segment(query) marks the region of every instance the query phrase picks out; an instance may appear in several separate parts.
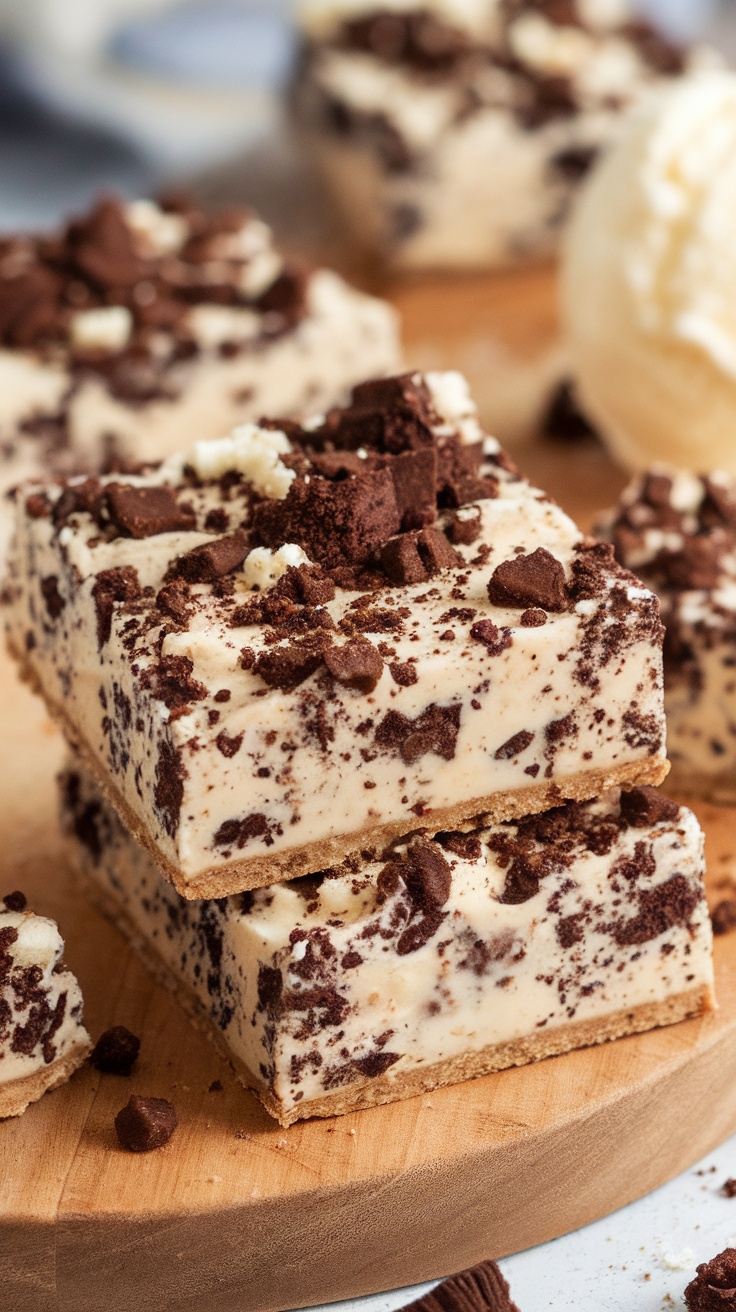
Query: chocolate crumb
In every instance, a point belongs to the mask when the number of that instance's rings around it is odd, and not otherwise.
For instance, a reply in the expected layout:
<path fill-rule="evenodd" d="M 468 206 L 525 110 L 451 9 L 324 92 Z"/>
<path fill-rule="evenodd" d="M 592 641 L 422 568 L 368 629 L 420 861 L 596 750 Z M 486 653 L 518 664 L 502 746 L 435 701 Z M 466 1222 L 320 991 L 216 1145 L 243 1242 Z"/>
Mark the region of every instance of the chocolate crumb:
<path fill-rule="evenodd" d="M 214 1079 L 208 1087 L 208 1092 L 222 1092 L 224 1087 L 220 1079 Z"/>
<path fill-rule="evenodd" d="M 679 812 L 679 805 L 652 786 L 641 786 L 622 793 L 620 804 L 622 817 L 631 827 L 646 828 L 660 822 L 677 820 Z"/>
<path fill-rule="evenodd" d="M 698 1265 L 696 1278 L 686 1287 L 684 1296 L 688 1312 L 723 1312 L 727 1309 L 736 1309 L 736 1248 L 727 1248 L 710 1261 Z"/>
<path fill-rule="evenodd" d="M 249 550 L 248 536 L 241 528 L 232 534 L 203 544 L 177 558 L 170 571 L 172 577 L 180 577 L 191 583 L 201 583 L 212 582 L 230 573 L 242 564 Z"/>
<path fill-rule="evenodd" d="M 524 627 L 540 627 L 546 624 L 548 618 L 545 611 L 537 608 L 529 608 L 523 612 L 520 618 L 520 624 Z"/>
<path fill-rule="evenodd" d="M 499 760 L 509 760 L 520 754 L 529 747 L 535 736 L 533 732 L 522 730 L 508 740 L 498 748 L 494 754 L 494 759 Z"/>
<path fill-rule="evenodd" d="M 164 1099 L 133 1095 L 125 1107 L 119 1111 L 115 1118 L 115 1126 L 121 1146 L 131 1152 L 147 1152 L 164 1146 L 171 1138 L 177 1126 L 176 1112 L 172 1104 Z"/>
<path fill-rule="evenodd" d="M 101 650 L 110 637 L 115 602 L 125 602 L 137 600 L 141 594 L 141 586 L 136 569 L 132 566 L 121 566 L 104 570 L 97 574 L 92 591 L 96 609 L 98 646 Z"/>
<path fill-rule="evenodd" d="M 106 1030 L 99 1038 L 90 1056 L 90 1061 L 100 1072 L 129 1076 L 137 1059 L 142 1041 L 123 1025 L 117 1025 Z"/>
<path fill-rule="evenodd" d="M 490 656 L 497 656 L 512 646 L 513 640 L 511 630 L 506 627 L 500 628 L 487 618 L 474 623 L 470 630 L 470 636 L 483 645 Z"/>
<path fill-rule="evenodd" d="M 511 1298 L 509 1286 L 495 1262 L 485 1261 L 470 1269 L 448 1278 L 422 1298 L 408 1305 L 403 1312 L 520 1312 Z"/>
<path fill-rule="evenodd" d="M 325 665 L 335 680 L 344 685 L 365 694 L 373 692 L 381 677 L 384 665 L 383 659 L 370 641 L 361 637 L 354 637 L 342 646 L 332 646 L 325 651 L 324 658 Z"/>
<path fill-rule="evenodd" d="M 549 551 L 540 547 L 528 555 L 520 555 L 497 566 L 488 585 L 488 593 L 491 603 L 498 606 L 559 612 L 566 610 L 569 606 L 563 566 Z"/>
<path fill-rule="evenodd" d="M 25 895 L 21 891 L 17 890 L 4 896 L 3 901 L 5 908 L 9 911 L 18 913 L 26 911 L 27 906 L 27 900 Z"/>
<path fill-rule="evenodd" d="M 711 914 L 711 919 L 714 936 L 722 936 L 731 932 L 736 926 L 736 898 L 727 898 L 721 900 L 716 906 Z"/>
<path fill-rule="evenodd" d="M 732 1178 L 728 1178 L 723 1184 L 721 1188 L 721 1193 L 726 1197 L 730 1199 L 736 1197 L 736 1179 Z"/>

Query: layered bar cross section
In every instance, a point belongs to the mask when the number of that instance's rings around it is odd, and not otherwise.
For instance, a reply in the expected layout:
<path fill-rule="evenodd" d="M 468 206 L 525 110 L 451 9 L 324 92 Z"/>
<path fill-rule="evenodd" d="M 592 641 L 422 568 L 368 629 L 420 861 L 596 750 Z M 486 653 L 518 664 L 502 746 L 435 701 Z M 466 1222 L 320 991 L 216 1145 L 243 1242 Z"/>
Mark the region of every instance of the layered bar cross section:
<path fill-rule="evenodd" d="M 0 905 L 0 1118 L 20 1115 L 29 1104 L 63 1083 L 82 1065 L 91 1049 L 91 1042 L 82 1022 L 83 1000 L 77 980 L 62 960 L 64 944 L 54 921 L 25 910 L 25 899 L 19 894 L 13 894 Z"/>
<path fill-rule="evenodd" d="M 638 575 L 659 595 L 666 630 L 664 670 L 668 752 L 672 763 L 671 786 L 679 792 L 727 804 L 736 803 L 736 478 L 716 471 L 702 477 L 659 465 L 633 481 L 599 530 L 613 541 L 618 559 Z"/>
<path fill-rule="evenodd" d="M 350 406 L 305 424 L 251 426 L 218 443 L 205 443 L 149 472 L 59 483 L 21 493 L 7 598 L 10 646 L 126 823 L 185 897 L 217 897 L 313 872 L 421 826 L 450 830 L 483 813 L 498 821 L 597 795 L 613 785 L 658 784 L 666 773 L 659 613 L 655 597 L 613 560 L 611 549 L 584 537 L 560 508 L 522 478 L 494 439 L 484 438 L 461 376 L 415 374 L 359 385 Z"/>
<path fill-rule="evenodd" d="M 694 815 L 648 788 L 563 807 L 520 821 L 476 827 L 466 832 L 418 833 L 379 855 L 348 861 L 326 872 L 219 901 L 186 902 L 162 879 L 147 853 L 132 839 L 90 778 L 72 763 L 62 781 L 62 816 L 76 862 L 92 896 L 134 941 L 150 966 L 208 1032 L 241 1079 L 284 1126 L 304 1117 L 339 1114 L 707 1012 L 713 1007 L 711 928 L 703 893 L 703 838 Z"/>

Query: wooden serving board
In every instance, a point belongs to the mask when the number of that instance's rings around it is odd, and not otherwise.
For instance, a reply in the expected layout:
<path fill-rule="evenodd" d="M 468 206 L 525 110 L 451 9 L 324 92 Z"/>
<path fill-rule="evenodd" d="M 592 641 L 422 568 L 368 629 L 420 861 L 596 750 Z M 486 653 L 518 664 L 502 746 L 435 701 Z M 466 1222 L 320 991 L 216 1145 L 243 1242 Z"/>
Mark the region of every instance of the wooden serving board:
<path fill-rule="evenodd" d="M 39 701 L 18 685 L 7 658 L 0 658 L 0 835 L 0 894 L 21 887 L 35 909 L 58 919 L 86 1000 L 86 1020 L 94 1037 L 114 1022 L 125 1024 L 144 1039 L 138 1067 L 128 1080 L 85 1069 L 18 1119 L 0 1123 L 0 1309 L 17 1312 L 271 1312 L 410 1284 L 536 1244 L 615 1210 L 681 1171 L 736 1129 L 736 936 L 716 942 L 718 1014 L 346 1117 L 279 1128 L 241 1086 L 115 931 L 75 891 L 58 848 L 53 779 L 63 748 Z M 585 520 L 617 493 L 621 480 L 595 445 L 568 448 L 528 445 L 521 458 L 535 477 Z M 133 1092 L 170 1098 L 177 1108 L 179 1128 L 167 1148 L 146 1156 L 126 1154 L 117 1145 L 112 1118 Z M 736 873 L 736 813 L 703 806 L 713 890 Z M 432 319 L 439 339 L 447 302 L 442 283 L 433 296 L 416 286 L 399 291 L 425 334 Z M 496 285 L 489 279 L 475 288 L 473 316 L 504 332 Z M 539 274 L 538 304 L 550 296 L 549 274 Z M 513 317 L 516 312 L 507 281 L 505 294 Z"/>

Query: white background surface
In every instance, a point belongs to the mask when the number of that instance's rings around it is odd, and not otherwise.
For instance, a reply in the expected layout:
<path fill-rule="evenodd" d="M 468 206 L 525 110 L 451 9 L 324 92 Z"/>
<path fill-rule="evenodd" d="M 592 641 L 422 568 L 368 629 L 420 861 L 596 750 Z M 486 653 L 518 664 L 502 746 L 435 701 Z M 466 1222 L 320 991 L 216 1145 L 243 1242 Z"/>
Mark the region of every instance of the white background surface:
<path fill-rule="evenodd" d="M 685 1312 L 684 1289 L 694 1276 L 696 1264 L 708 1260 L 728 1246 L 736 1246 L 736 1198 L 727 1199 L 720 1190 L 725 1179 L 736 1176 L 736 1136 L 688 1172 L 642 1200 L 585 1229 L 499 1262 L 520 1312 Z M 330 1312 L 394 1312 L 433 1287 L 429 1284 L 330 1306 Z M 707 1114 L 707 1108 L 699 1108 L 697 1115 Z"/>

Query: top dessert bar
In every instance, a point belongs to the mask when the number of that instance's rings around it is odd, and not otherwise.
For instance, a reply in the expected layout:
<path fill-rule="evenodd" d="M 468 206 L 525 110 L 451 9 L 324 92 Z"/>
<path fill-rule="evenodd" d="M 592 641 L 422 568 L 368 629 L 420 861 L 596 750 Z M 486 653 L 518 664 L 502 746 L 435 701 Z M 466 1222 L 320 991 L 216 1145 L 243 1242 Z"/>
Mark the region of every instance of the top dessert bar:
<path fill-rule="evenodd" d="M 25 489 L 18 497 L 18 530 L 7 590 L 10 646 L 127 824 L 184 896 L 209 898 L 323 869 L 353 853 L 373 851 L 409 830 L 455 828 L 481 813 L 494 820 L 518 817 L 570 799 L 589 798 L 616 784 L 658 783 L 665 775 L 660 619 L 656 598 L 613 561 L 611 548 L 585 538 L 559 507 L 521 478 L 495 440 L 483 437 L 464 379 L 458 374 L 414 374 L 360 384 L 349 407 L 306 422 L 252 424 L 146 472 Z"/>
<path fill-rule="evenodd" d="M 660 597 L 666 632 L 664 659 L 668 744 L 673 766 L 672 784 L 676 789 L 730 804 L 736 802 L 736 510 L 736 477 L 716 471 L 702 477 L 658 465 L 632 482 L 600 529 L 614 543 L 617 559 L 644 579 Z"/>
<path fill-rule="evenodd" d="M 624 111 L 653 83 L 711 59 L 706 51 L 684 51 L 632 14 L 625 0 L 415 0 L 358 0 L 303 0 L 304 43 L 292 95 L 295 121 L 356 241 L 396 266 L 495 266 L 546 256 L 555 250 L 572 194 L 600 150 L 616 136 Z"/>
<path fill-rule="evenodd" d="M 5 485 L 42 469 L 99 466 L 103 458 L 160 459 L 192 440 L 220 436 L 236 423 L 270 413 L 307 413 L 346 400 L 351 386 L 362 377 L 394 371 L 399 363 L 395 315 L 388 305 L 355 291 L 330 271 L 309 271 L 284 258 L 274 247 L 269 228 L 249 210 L 235 207 L 207 216 L 184 201 L 124 203 L 109 197 L 61 231 L 45 236 L 11 236 L 0 239 L 0 438 L 3 450 L 0 478 Z"/>

